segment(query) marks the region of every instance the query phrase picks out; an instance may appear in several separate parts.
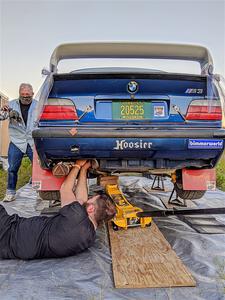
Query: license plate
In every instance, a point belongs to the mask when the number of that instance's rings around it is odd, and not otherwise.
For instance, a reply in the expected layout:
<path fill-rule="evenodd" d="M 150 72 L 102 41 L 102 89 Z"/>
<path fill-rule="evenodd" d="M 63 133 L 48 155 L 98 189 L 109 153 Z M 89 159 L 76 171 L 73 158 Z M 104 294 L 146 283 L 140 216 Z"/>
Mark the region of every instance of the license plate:
<path fill-rule="evenodd" d="M 113 119 L 128 120 L 139 120 L 150 119 L 151 115 L 151 103 L 149 102 L 144 101 L 140 102 L 132 102 L 123 101 L 119 102 L 115 101 L 113 102 L 112 103 L 112 115 Z"/>

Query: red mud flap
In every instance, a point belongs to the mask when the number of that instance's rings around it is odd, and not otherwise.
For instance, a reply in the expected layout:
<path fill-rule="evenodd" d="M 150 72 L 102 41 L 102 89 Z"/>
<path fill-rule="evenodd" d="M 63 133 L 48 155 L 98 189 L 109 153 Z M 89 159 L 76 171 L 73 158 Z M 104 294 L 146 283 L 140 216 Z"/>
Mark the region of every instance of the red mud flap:
<path fill-rule="evenodd" d="M 185 169 L 182 170 L 182 178 L 183 190 L 215 190 L 216 188 L 216 172 L 215 168 L 213 169 L 189 170 Z"/>
<path fill-rule="evenodd" d="M 39 191 L 53 191 L 60 190 L 60 188 L 64 180 L 64 176 L 63 178 L 57 178 L 54 176 L 53 175 L 51 171 L 42 169 L 39 164 L 38 160 L 38 156 L 35 148 L 34 151 L 33 159 L 32 174 L 32 188 Z"/>

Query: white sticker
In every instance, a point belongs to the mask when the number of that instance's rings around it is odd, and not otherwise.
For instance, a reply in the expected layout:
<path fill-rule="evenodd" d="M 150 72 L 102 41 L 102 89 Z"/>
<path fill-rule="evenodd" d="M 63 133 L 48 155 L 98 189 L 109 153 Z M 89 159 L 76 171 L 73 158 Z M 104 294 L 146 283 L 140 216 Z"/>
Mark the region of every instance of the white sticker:
<path fill-rule="evenodd" d="M 215 191 L 216 189 L 216 181 L 207 181 L 206 183 L 207 191 Z"/>
<path fill-rule="evenodd" d="M 154 106 L 154 116 L 157 117 L 165 117 L 165 107 L 163 106 Z"/>
<path fill-rule="evenodd" d="M 32 181 L 32 189 L 37 190 L 41 190 L 41 181 Z"/>

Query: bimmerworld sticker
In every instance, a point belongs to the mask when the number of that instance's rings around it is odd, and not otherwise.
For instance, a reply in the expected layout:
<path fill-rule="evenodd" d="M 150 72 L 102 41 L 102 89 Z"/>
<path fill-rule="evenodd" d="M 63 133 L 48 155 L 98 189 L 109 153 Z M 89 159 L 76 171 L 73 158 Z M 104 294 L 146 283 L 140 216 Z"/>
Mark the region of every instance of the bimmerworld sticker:
<path fill-rule="evenodd" d="M 214 140 L 196 139 L 189 139 L 188 142 L 188 149 L 222 149 L 223 147 L 223 140 Z"/>

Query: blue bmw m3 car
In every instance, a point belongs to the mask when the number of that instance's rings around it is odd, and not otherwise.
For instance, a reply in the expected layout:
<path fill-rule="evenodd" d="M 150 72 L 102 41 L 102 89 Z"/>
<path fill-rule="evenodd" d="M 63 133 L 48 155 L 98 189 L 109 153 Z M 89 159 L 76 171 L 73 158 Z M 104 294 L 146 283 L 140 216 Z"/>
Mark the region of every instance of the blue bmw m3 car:
<path fill-rule="evenodd" d="M 42 170 L 49 171 L 60 162 L 73 162 L 78 159 L 96 159 L 100 168 L 91 171 L 94 175 L 130 172 L 138 172 L 150 174 L 165 174 L 171 177 L 178 195 L 184 199 L 196 199 L 201 198 L 206 190 L 215 187 L 215 178 L 211 174 L 224 149 L 225 127 L 225 86 L 224 79 L 219 75 L 213 73 L 213 60 L 208 50 L 201 46 L 173 44 L 102 42 L 104 43 L 84 43 L 64 44 L 57 47 L 52 54 L 50 62 L 50 70 L 45 72 L 46 78 L 39 92 L 39 100 L 37 124 L 33 133 L 39 164 Z M 162 69 L 125 67 L 120 66 L 93 68 L 88 67 L 89 59 L 149 60 L 192 61 L 199 64 L 199 74 L 166 72 Z M 62 73 L 57 72 L 59 62 L 70 59 L 85 59 L 87 67 L 79 70 Z M 57 187 L 52 186 L 45 189 L 41 183 L 39 189 L 41 195 L 57 191 Z"/>

